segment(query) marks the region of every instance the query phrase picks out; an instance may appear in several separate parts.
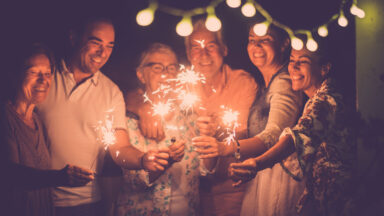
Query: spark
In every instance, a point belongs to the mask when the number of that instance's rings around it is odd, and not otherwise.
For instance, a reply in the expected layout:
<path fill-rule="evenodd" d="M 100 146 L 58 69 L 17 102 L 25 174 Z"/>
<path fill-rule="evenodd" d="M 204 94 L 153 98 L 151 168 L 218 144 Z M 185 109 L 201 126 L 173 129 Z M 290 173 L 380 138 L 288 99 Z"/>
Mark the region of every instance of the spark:
<path fill-rule="evenodd" d="M 181 101 L 180 105 L 180 109 L 188 112 L 188 111 L 192 109 L 194 104 L 199 101 L 200 101 L 199 97 L 195 94 L 184 91 L 183 91 L 178 95 L 178 99 Z"/>
<path fill-rule="evenodd" d="M 170 101 L 169 100 L 165 102 L 160 102 L 155 104 L 154 103 L 152 108 L 154 112 L 153 111 L 153 115 L 158 115 L 162 117 L 163 117 L 168 114 L 171 110 L 172 109 Z"/>
<path fill-rule="evenodd" d="M 221 108 L 224 109 L 222 119 L 223 125 L 224 123 L 226 134 L 228 135 L 225 139 L 226 142 L 229 146 L 231 142 L 235 141 L 237 127 L 239 127 L 238 119 L 239 113 L 238 111 L 233 111 L 232 109 L 228 108 L 227 108 L 223 105 L 222 104 Z"/>
<path fill-rule="evenodd" d="M 202 48 L 205 48 L 205 40 L 194 40 L 198 43 L 199 43 Z"/>
<path fill-rule="evenodd" d="M 103 143 L 106 150 L 110 145 L 111 145 L 115 144 L 116 140 L 115 133 L 115 129 L 113 128 L 113 124 L 114 120 L 113 115 L 109 114 L 115 109 L 111 109 L 107 111 L 104 122 L 103 121 L 99 121 L 96 130 L 99 130 L 101 133 L 101 140 L 100 138 L 101 143 Z"/>
<path fill-rule="evenodd" d="M 119 151 L 116 151 L 116 156 L 117 158 L 120 153 Z"/>
<path fill-rule="evenodd" d="M 186 69 L 182 64 L 180 67 L 180 68 L 184 68 L 183 70 L 179 70 L 181 71 L 177 76 L 175 79 L 169 79 L 169 81 L 176 81 L 176 85 L 190 84 L 195 85 L 199 83 L 197 82 L 205 83 L 205 77 L 201 74 L 197 72 L 194 71 L 194 67 L 193 65 L 190 69 Z"/>

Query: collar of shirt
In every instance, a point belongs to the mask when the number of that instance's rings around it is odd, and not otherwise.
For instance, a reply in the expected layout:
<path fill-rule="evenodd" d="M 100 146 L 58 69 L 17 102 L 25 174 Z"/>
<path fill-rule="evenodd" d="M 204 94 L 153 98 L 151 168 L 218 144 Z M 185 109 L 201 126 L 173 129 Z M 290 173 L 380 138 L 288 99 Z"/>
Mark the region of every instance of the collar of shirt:
<path fill-rule="evenodd" d="M 76 85 L 76 81 L 75 81 L 73 73 L 71 72 L 70 71 L 67 66 L 65 61 L 62 58 L 61 63 L 63 76 L 67 79 L 72 81 L 74 85 Z M 101 72 L 99 71 L 98 71 L 92 75 L 84 82 L 83 83 L 87 82 L 89 80 L 93 85 L 97 86 L 99 81 L 99 77 Z"/>

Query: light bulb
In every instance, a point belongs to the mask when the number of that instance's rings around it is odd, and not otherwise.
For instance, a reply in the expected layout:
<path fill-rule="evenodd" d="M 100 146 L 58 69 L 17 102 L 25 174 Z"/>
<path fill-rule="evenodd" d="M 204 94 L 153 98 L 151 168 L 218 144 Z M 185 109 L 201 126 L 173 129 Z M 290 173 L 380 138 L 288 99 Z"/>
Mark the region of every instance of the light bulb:
<path fill-rule="evenodd" d="M 310 38 L 307 40 L 306 47 L 309 51 L 315 52 L 318 48 L 318 45 L 316 41 L 312 38 Z"/>
<path fill-rule="evenodd" d="M 302 40 L 296 37 L 292 37 L 291 40 L 291 45 L 293 49 L 297 50 L 301 50 L 303 48 L 303 44 Z"/>
<path fill-rule="evenodd" d="M 177 24 L 176 28 L 176 32 L 181 36 L 185 37 L 191 34 L 193 30 L 192 22 L 190 17 L 185 17 Z"/>
<path fill-rule="evenodd" d="M 360 18 L 364 18 L 365 17 L 365 13 L 364 10 L 363 10 L 359 8 L 358 8 L 354 3 L 350 9 L 351 14 L 352 14 Z"/>
<path fill-rule="evenodd" d="M 151 24 L 153 22 L 154 18 L 154 10 L 149 8 L 145 8 L 147 9 L 142 10 L 137 14 L 136 19 L 137 23 L 142 26 L 147 26 Z"/>
<path fill-rule="evenodd" d="M 241 11 L 244 16 L 248 17 L 252 17 L 256 14 L 256 10 L 253 4 L 254 3 L 248 2 L 242 6 Z"/>
<path fill-rule="evenodd" d="M 322 25 L 324 26 L 320 26 L 318 29 L 318 33 L 321 37 L 325 37 L 328 36 L 328 30 L 326 25 Z"/>
<path fill-rule="evenodd" d="M 226 4 L 230 7 L 232 8 L 236 8 L 240 6 L 241 4 L 241 0 L 226 0 Z"/>
<path fill-rule="evenodd" d="M 264 23 L 259 23 L 254 25 L 253 30 L 255 34 L 259 36 L 263 36 L 267 34 L 268 29 L 269 25 L 269 22 L 262 22 Z"/>
<path fill-rule="evenodd" d="M 206 20 L 205 25 L 207 29 L 213 32 L 215 32 L 219 30 L 220 30 L 222 25 L 220 20 L 218 19 L 216 15 L 212 14 L 208 15 L 208 16 Z"/>
<path fill-rule="evenodd" d="M 341 13 L 338 19 L 338 24 L 343 27 L 346 27 L 348 24 L 348 20 L 346 18 L 343 13 Z"/>

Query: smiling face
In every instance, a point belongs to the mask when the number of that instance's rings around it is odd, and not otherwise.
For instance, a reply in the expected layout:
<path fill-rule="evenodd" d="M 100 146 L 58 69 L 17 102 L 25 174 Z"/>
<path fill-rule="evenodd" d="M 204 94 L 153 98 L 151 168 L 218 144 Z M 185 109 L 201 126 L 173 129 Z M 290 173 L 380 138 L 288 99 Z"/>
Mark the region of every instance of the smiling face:
<path fill-rule="evenodd" d="M 160 84 L 167 84 L 165 80 L 172 78 L 175 78 L 178 68 L 176 55 L 172 51 L 165 49 L 161 49 L 149 54 L 143 59 L 142 66 L 139 67 L 137 71 L 137 76 L 141 83 L 145 85 L 145 89 L 148 93 L 152 92 L 156 90 L 160 87 Z"/>
<path fill-rule="evenodd" d="M 194 65 L 196 71 L 201 73 L 208 79 L 214 78 L 219 72 L 220 74 L 223 64 L 223 59 L 227 54 L 227 48 L 220 44 L 217 38 L 215 33 L 203 28 L 201 28 L 194 31 L 189 38 L 187 49 L 187 56 L 191 64 Z"/>
<path fill-rule="evenodd" d="M 22 92 L 23 98 L 28 102 L 26 103 L 37 104 L 43 102 L 48 94 L 49 89 L 51 82 L 51 74 L 52 76 L 51 66 L 50 62 L 47 56 L 43 54 L 37 54 L 29 58 L 26 62 L 24 77 L 22 84 Z"/>
<path fill-rule="evenodd" d="M 310 98 L 314 94 L 319 86 L 320 86 L 324 76 L 328 73 L 330 65 L 328 64 L 324 65 L 320 64 L 319 57 L 315 53 L 311 52 L 304 48 L 299 51 L 292 49 L 288 70 L 292 81 L 292 89 L 298 91 L 304 91 Z"/>
<path fill-rule="evenodd" d="M 93 74 L 97 72 L 108 60 L 112 52 L 114 46 L 115 34 L 112 24 L 107 22 L 100 21 L 98 22 L 90 23 L 87 27 L 80 39 L 80 42 L 77 47 L 74 56 L 74 66 L 81 70 L 84 73 L 89 74 Z"/>
<path fill-rule="evenodd" d="M 284 53 L 287 48 L 288 41 L 281 41 L 274 30 L 270 28 L 267 34 L 263 36 L 259 36 L 254 33 L 253 28 L 250 28 L 248 40 L 248 44 L 247 49 L 249 57 L 252 63 L 260 70 L 271 67 L 275 65 L 278 65 L 283 63 L 281 59 Z"/>

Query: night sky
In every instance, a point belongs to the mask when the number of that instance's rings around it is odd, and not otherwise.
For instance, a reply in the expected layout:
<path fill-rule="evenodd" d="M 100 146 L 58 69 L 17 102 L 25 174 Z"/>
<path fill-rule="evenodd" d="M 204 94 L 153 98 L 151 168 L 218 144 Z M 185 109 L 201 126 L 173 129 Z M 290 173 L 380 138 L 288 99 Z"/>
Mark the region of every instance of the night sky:
<path fill-rule="evenodd" d="M 113 53 L 109 61 L 102 70 L 106 74 L 125 91 L 136 87 L 135 68 L 137 66 L 139 53 L 151 42 L 161 42 L 171 45 L 176 51 L 181 61 L 185 63 L 185 54 L 183 38 L 175 33 L 175 26 L 182 19 L 159 11 L 155 14 L 155 19 L 151 26 L 145 27 L 138 26 L 135 19 L 137 12 L 148 6 L 148 0 L 120 0 L 98 1 L 94 0 L 60 1 L 10 1 L 1 2 L 1 41 L 3 41 L 3 55 L 7 52 L 14 52 L 13 45 L 22 41 L 42 41 L 47 44 L 59 55 L 66 45 L 66 30 L 70 23 L 91 16 L 98 15 L 111 18 L 116 26 L 116 45 Z M 259 3 L 277 20 L 296 29 L 312 29 L 325 22 L 335 13 L 339 10 L 340 0 L 260 0 Z M 331 42 L 334 49 L 333 56 L 335 60 L 334 73 L 349 103 L 354 104 L 355 98 L 355 31 L 353 19 L 349 19 L 350 23 L 347 28 L 340 27 L 335 23 L 329 26 L 329 34 L 328 38 Z M 252 73 L 258 80 L 260 77 L 258 71 L 250 62 L 246 51 L 247 37 L 248 39 L 247 24 L 253 19 L 244 17 L 241 13 L 240 8 L 233 9 L 222 3 L 216 9 L 217 16 L 221 19 L 223 26 L 223 33 L 229 48 L 229 53 L 225 60 L 231 67 L 244 69 Z M 182 9 L 189 9 L 197 7 L 207 6 L 210 1 L 206 0 L 159 0 L 160 4 L 164 4 Z M 1 60 L 6 60 L 6 54 Z"/>

